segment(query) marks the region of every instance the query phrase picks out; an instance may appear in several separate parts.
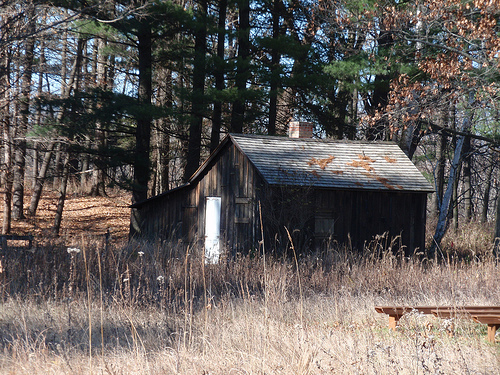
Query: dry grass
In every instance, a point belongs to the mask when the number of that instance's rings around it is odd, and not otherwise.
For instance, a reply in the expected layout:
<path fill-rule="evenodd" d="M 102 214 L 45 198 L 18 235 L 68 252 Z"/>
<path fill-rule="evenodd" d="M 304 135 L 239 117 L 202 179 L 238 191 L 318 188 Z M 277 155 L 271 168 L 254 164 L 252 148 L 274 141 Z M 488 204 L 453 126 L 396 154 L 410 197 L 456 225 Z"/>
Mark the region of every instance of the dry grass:
<path fill-rule="evenodd" d="M 449 228 L 442 241 L 441 248 L 446 256 L 449 255 L 456 255 L 472 257 L 493 251 L 494 235 L 494 223 L 488 223 L 472 222 L 462 225 L 456 232 L 451 228 Z M 427 230 L 429 238 L 433 233 L 432 232 L 435 227 L 434 223 L 430 221 L 430 228 Z"/>
<path fill-rule="evenodd" d="M 387 317 L 376 313 L 373 307 L 378 304 L 479 304 L 498 304 L 500 273 L 496 259 L 488 255 L 477 255 L 474 259 L 456 258 L 443 262 L 414 259 L 402 259 L 383 249 L 380 243 L 373 243 L 363 256 L 336 250 L 298 260 L 299 273 L 294 260 L 267 259 L 244 257 L 216 266 L 205 267 L 195 250 L 185 258 L 169 243 L 163 247 L 138 244 L 122 249 L 111 248 L 104 254 L 101 241 L 83 237 L 79 253 L 68 253 L 66 248 L 55 245 L 33 253 L 5 257 L 1 284 L 3 300 L 0 313 L 0 372 L 12 374 L 258 374 L 451 374 L 487 374 L 498 373 L 500 355 L 497 346 L 485 341 L 486 328 L 468 321 L 448 321 L 416 314 L 404 316 L 396 333 L 387 329 Z"/>
<path fill-rule="evenodd" d="M 127 201 L 118 197 L 92 198 L 73 196 L 68 199 L 63 219 L 63 237 L 56 239 L 44 239 L 42 248 L 3 254 L 0 281 L 0 373 L 13 374 L 323 374 L 496 374 L 500 365 L 499 347 L 486 342 L 486 327 L 464 320 L 450 321 L 414 314 L 403 317 L 396 333 L 388 330 L 386 316 L 376 313 L 373 307 L 380 304 L 439 305 L 498 305 L 500 300 L 500 272 L 497 261 L 491 254 L 491 227 L 472 224 L 456 233 L 447 232 L 437 259 L 403 258 L 388 250 L 390 243 L 382 237 L 372 242 L 362 255 L 333 248 L 326 252 L 295 260 L 265 258 L 240 257 L 218 266 L 204 267 L 198 252 L 192 249 L 187 257 L 175 244 L 150 245 L 137 243 L 123 247 L 118 240 L 125 236 L 128 225 Z M 52 222 L 53 204 L 50 195 L 44 199 L 36 220 L 14 223 L 16 233 L 33 232 L 41 237 Z M 103 234 L 109 227 L 115 239 L 106 245 Z M 68 253 L 67 246 L 82 250 Z M 88 236 L 86 231 L 102 236 Z"/>

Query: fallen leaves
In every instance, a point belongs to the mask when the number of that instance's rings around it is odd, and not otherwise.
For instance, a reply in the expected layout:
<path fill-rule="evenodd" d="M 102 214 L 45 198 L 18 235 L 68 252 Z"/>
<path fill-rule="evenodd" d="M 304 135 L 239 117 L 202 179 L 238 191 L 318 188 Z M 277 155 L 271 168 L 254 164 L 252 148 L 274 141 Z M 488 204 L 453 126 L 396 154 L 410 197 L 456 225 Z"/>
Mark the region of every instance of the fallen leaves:
<path fill-rule="evenodd" d="M 65 202 L 60 235 L 69 238 L 77 238 L 83 235 L 104 235 L 109 230 L 113 240 L 124 240 L 128 237 L 130 214 L 128 194 L 121 191 L 111 191 L 107 197 L 94 197 L 74 195 L 68 195 Z M 40 240 L 49 236 L 54 221 L 57 202 L 57 195 L 52 192 L 44 192 L 40 200 L 39 206 L 35 217 L 20 221 L 12 221 L 12 233 L 23 235 L 30 234 L 35 235 Z M 30 194 L 28 191 L 26 195 L 25 209 L 29 203 Z M 0 214 L 4 206 L 0 205 Z"/>

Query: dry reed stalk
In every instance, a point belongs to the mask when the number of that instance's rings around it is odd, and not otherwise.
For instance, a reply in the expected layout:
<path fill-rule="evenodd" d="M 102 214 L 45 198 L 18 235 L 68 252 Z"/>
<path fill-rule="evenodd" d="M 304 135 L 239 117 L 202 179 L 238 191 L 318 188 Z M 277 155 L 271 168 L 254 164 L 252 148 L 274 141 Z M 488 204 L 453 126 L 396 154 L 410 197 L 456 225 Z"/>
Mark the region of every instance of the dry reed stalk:
<path fill-rule="evenodd" d="M 88 314 L 88 318 L 89 350 L 89 362 L 90 374 L 92 374 L 92 318 L 91 309 L 92 303 L 90 286 L 89 265 L 87 261 L 86 253 L 86 249 L 84 247 L 82 250 L 84 260 L 85 274 L 86 283 L 87 289 Z"/>
<path fill-rule="evenodd" d="M 186 251 L 185 259 L 184 264 L 184 326 L 183 335 L 184 341 L 183 339 L 184 348 L 186 348 L 186 337 L 188 330 L 188 320 L 189 316 L 188 311 L 187 305 L 188 307 L 188 263 L 190 246 L 188 244 Z"/>
<path fill-rule="evenodd" d="M 264 315 L 265 333 L 265 337 L 264 352 L 262 358 L 262 367 L 264 368 L 268 349 L 267 346 L 269 335 L 269 304 L 268 306 L 269 298 L 269 294 L 267 278 L 266 258 L 266 254 L 264 238 L 264 231 L 263 227 L 262 210 L 261 203 L 259 200 L 259 216 L 261 232 L 261 237 L 262 253 L 263 263 L 264 297 Z"/>
<path fill-rule="evenodd" d="M 303 312 L 303 297 L 301 281 L 299 266 L 296 253 L 294 244 L 288 229 L 289 228 L 285 227 L 293 252 L 296 269 L 299 290 L 300 300 L 300 310 L 299 314 L 300 322 L 301 327 L 304 327 Z"/>
<path fill-rule="evenodd" d="M 208 311 L 209 307 L 207 301 L 207 290 L 205 268 L 206 264 L 205 260 L 205 256 L 202 256 L 201 259 L 202 274 L 203 284 L 203 298 L 204 304 L 203 302 L 204 309 L 203 307 L 204 315 L 204 320 L 203 335 L 204 339 L 202 341 L 203 349 L 203 353 L 205 353 L 206 334 L 207 330 L 208 322 Z"/>
<path fill-rule="evenodd" d="M 104 357 L 104 327 L 103 306 L 103 293 L 102 274 L 101 257 L 101 253 L 97 247 L 97 259 L 98 263 L 99 281 L 99 290 L 100 322 L 101 344 L 101 355 L 103 359 Z"/>

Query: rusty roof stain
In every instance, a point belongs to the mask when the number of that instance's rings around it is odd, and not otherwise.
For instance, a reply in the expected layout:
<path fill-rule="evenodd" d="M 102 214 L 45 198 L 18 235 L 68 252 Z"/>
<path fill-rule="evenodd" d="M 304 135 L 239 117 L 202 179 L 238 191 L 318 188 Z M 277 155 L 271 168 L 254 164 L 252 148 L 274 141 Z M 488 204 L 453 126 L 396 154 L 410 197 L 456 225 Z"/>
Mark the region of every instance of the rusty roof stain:
<path fill-rule="evenodd" d="M 360 167 L 365 169 L 365 170 L 369 172 L 373 170 L 373 167 L 369 164 L 375 162 L 371 159 L 358 155 L 358 157 L 361 159 L 359 160 L 353 160 L 346 165 L 356 168 Z"/>
<path fill-rule="evenodd" d="M 385 154 L 384 159 L 389 163 L 396 163 L 397 161 L 397 160 L 386 155 Z"/>
<path fill-rule="evenodd" d="M 310 166 L 317 165 L 323 170 L 325 169 L 327 165 L 331 163 L 335 158 L 335 157 L 331 155 L 327 158 L 321 159 L 317 159 L 313 157 L 308 161 L 308 165 Z"/>

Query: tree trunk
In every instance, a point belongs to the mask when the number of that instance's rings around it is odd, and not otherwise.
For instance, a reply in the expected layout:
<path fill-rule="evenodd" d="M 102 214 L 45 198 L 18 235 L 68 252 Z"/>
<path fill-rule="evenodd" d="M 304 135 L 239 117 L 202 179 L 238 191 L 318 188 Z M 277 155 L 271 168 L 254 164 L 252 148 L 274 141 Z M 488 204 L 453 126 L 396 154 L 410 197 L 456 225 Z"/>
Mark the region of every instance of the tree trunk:
<path fill-rule="evenodd" d="M 464 195 L 465 217 L 466 223 L 470 223 L 472 219 L 472 197 L 471 172 L 472 155 L 471 152 L 471 140 L 470 136 L 466 136 L 464 141 L 463 160 L 463 179 Z"/>
<path fill-rule="evenodd" d="M 95 137 L 95 143 L 97 150 L 94 162 L 94 166 L 92 174 L 92 184 L 90 192 L 91 196 L 106 196 L 105 184 L 104 161 L 104 153 L 106 146 L 106 136 L 104 127 L 99 118 L 96 122 Z M 107 80 L 106 67 L 108 56 L 104 53 L 107 42 L 104 38 L 98 38 L 97 57 L 96 86 L 100 89 L 104 91 L 108 89 L 108 84 Z M 98 101 L 98 107 L 100 104 L 98 99 Z"/>
<path fill-rule="evenodd" d="M 60 184 L 60 179 L 62 175 L 62 170 L 63 168 L 62 163 L 61 143 L 57 143 L 56 145 L 55 152 L 54 169 L 54 173 L 52 181 L 52 188 L 55 190 L 59 188 Z"/>
<path fill-rule="evenodd" d="M 30 97 L 34 52 L 35 39 L 30 37 L 26 40 L 25 47 L 25 52 L 23 61 L 24 69 L 21 80 L 20 121 L 17 127 L 16 138 L 14 142 L 13 188 L 12 201 L 12 219 L 17 220 L 21 220 L 25 218 L 23 211 L 24 199 L 25 164 L 26 156 L 26 138 L 30 105 Z M 29 7 L 26 11 L 26 15 L 29 23 L 29 35 L 33 34 L 35 27 L 35 7 L 33 3 L 29 3 Z"/>
<path fill-rule="evenodd" d="M 187 156 L 187 161 L 184 176 L 184 181 L 188 181 L 191 176 L 199 167 L 201 151 L 201 141 L 202 127 L 205 107 L 204 92 L 206 69 L 205 57 L 206 49 L 206 36 L 207 32 L 206 19 L 208 8 L 207 0 L 200 0 L 195 35 L 195 43 L 193 69 L 193 83 L 192 100 L 191 104 L 192 112 L 189 129 L 189 138 Z"/>
<path fill-rule="evenodd" d="M 214 74 L 215 78 L 215 85 L 217 94 L 221 94 L 225 86 L 224 82 L 225 60 L 225 48 L 226 26 L 227 4 L 227 0 L 221 0 L 219 3 L 219 11 L 217 45 L 217 55 Z M 220 140 L 220 135 L 222 123 L 222 101 L 218 98 L 214 101 L 211 136 L 210 151 L 214 151 L 219 144 Z"/>
<path fill-rule="evenodd" d="M 45 66 L 45 41 L 42 39 L 40 42 L 40 53 L 38 71 L 38 80 L 37 95 L 38 99 L 41 99 L 43 95 L 43 80 L 46 67 Z M 39 143 L 35 140 L 33 150 L 33 159 L 32 182 L 32 189 L 34 189 L 36 184 L 36 180 L 38 175 L 38 155 Z M 37 105 L 34 123 L 38 127 L 40 127 L 42 123 L 42 107 L 40 102 Z"/>
<path fill-rule="evenodd" d="M 67 29 L 65 29 L 62 36 L 62 40 L 61 61 L 61 72 L 60 70 L 61 78 L 61 97 L 65 97 L 66 93 L 69 91 L 67 81 L 67 71 L 68 57 L 67 59 L 68 51 L 68 34 Z"/>
<path fill-rule="evenodd" d="M 164 117 L 156 120 L 155 138 L 156 144 L 155 150 L 156 154 L 155 161 L 156 165 L 155 170 L 155 187 L 154 194 L 158 195 L 165 192 L 169 189 L 169 182 L 170 146 L 170 135 L 171 119 L 168 117 Z M 168 69 L 160 69 L 158 77 L 160 83 L 159 86 L 156 104 L 164 108 L 172 108 L 172 72 Z"/>
<path fill-rule="evenodd" d="M 10 52 L 6 46 L 5 48 L 0 48 L 0 125 L 2 125 L 2 133 L 3 149 L 4 153 L 1 179 L 1 187 L 4 194 L 3 211 L 2 234 L 6 234 L 10 232 L 11 226 L 11 211 L 12 189 L 12 152 L 11 147 L 12 143 L 10 113 L 9 114 L 10 102 L 10 82 L 9 78 L 10 74 Z M 0 30 L 0 38 L 7 37 L 5 30 Z"/>
<path fill-rule="evenodd" d="M 158 165 L 157 169 L 158 179 L 158 194 L 164 193 L 169 190 L 169 174 L 170 170 L 169 166 L 170 160 L 170 137 L 164 130 L 167 126 L 167 120 L 163 119 L 161 120 L 162 128 L 158 135 L 159 144 L 158 151 Z"/>
<path fill-rule="evenodd" d="M 90 162 L 90 156 L 88 152 L 86 152 L 81 155 L 81 166 L 80 187 L 80 191 L 84 194 L 88 193 L 89 174 Z M 89 150 L 92 145 L 91 141 L 89 136 L 85 136 L 84 144 L 85 150 Z"/>
<path fill-rule="evenodd" d="M 135 135 L 136 141 L 136 145 L 133 169 L 134 169 L 134 176 L 132 190 L 132 204 L 137 203 L 147 198 L 149 177 L 150 177 L 150 158 L 149 153 L 150 145 L 151 125 L 152 119 L 146 107 L 151 106 L 152 86 L 152 31 L 147 19 L 141 22 L 139 26 L 138 36 L 139 81 L 138 96 L 139 104 L 146 108 L 141 115 L 136 118 L 136 130 Z M 142 217 L 139 209 L 131 208 L 130 237 L 135 237 L 141 234 Z"/>
<path fill-rule="evenodd" d="M 457 233 L 459 226 L 459 187 L 460 177 L 462 170 L 462 162 L 460 161 L 458 166 L 457 168 L 456 177 L 453 185 L 452 200 L 452 227 L 455 233 L 456 231 Z"/>
<path fill-rule="evenodd" d="M 280 74 L 280 63 L 281 55 L 277 47 L 277 42 L 281 33 L 281 0 L 273 0 L 272 19 L 272 36 L 275 41 L 271 53 L 271 72 L 270 85 L 269 112 L 268 135 L 276 135 L 278 95 L 279 85 L 281 79 Z"/>
<path fill-rule="evenodd" d="M 447 137 L 444 132 L 440 132 L 437 146 L 436 155 L 437 162 L 436 166 L 435 179 L 435 187 L 436 191 L 433 197 L 433 202 L 431 208 L 431 215 L 437 218 L 439 215 L 439 208 L 441 204 L 443 196 L 444 188 L 444 178 L 446 159 L 446 153 Z"/>
<path fill-rule="evenodd" d="M 39 154 L 38 152 L 39 144 L 36 140 L 33 144 L 33 154 L 32 177 L 32 184 L 31 186 L 32 190 L 35 186 L 35 183 L 38 172 L 39 166 Z"/>
<path fill-rule="evenodd" d="M 374 89 L 371 97 L 371 101 L 367 107 L 367 111 L 370 116 L 376 117 L 378 112 L 382 114 L 387 105 L 389 97 L 391 76 L 390 68 L 388 68 L 388 73 L 383 73 L 375 75 L 374 80 Z M 367 140 L 384 140 L 386 137 L 387 125 L 387 121 L 382 115 L 382 118 L 375 121 L 375 124 L 368 129 L 367 136 Z M 388 55 L 391 48 L 394 44 L 394 41 L 392 32 L 388 30 L 382 30 L 380 33 L 377 41 L 379 53 L 382 57 L 384 54 Z"/>
<path fill-rule="evenodd" d="M 30 205 L 27 212 L 27 215 L 32 217 L 35 216 L 43 188 L 43 185 L 45 180 L 52 156 L 55 142 L 51 142 L 47 148 L 44 157 L 40 170 L 35 179 L 35 183 L 33 189 L 33 193 L 31 197 Z"/>
<path fill-rule="evenodd" d="M 349 127 L 347 132 L 347 136 L 349 140 L 354 140 L 356 135 L 356 131 L 358 122 L 358 91 L 355 87 L 351 93 L 351 97 L 348 123 Z"/>
<path fill-rule="evenodd" d="M 231 131 L 237 133 L 242 133 L 245 120 L 245 116 L 246 102 L 245 97 L 246 87 L 250 74 L 250 64 L 249 60 L 250 54 L 250 4 L 249 0 L 238 0 L 239 12 L 238 42 L 237 71 L 236 70 L 235 84 L 237 91 L 237 98 L 234 100 L 231 117 Z"/>
<path fill-rule="evenodd" d="M 486 183 L 482 201 L 483 201 L 483 204 L 481 214 L 481 220 L 480 218 L 481 223 L 487 223 L 488 220 L 489 202 L 491 190 L 491 184 L 493 176 L 494 166 L 493 162 L 492 162 L 488 165 L 487 170 Z"/>
<path fill-rule="evenodd" d="M 407 155 L 410 160 L 412 159 L 415 152 L 421 139 L 421 125 L 409 124 L 402 131 L 401 139 L 399 140 L 399 144 L 403 152 Z"/>
<path fill-rule="evenodd" d="M 443 237 L 446 232 L 450 203 L 452 197 L 454 184 L 457 178 L 457 174 L 462 154 L 462 149 L 465 139 L 464 135 L 460 135 L 457 139 L 454 153 L 454 157 L 450 167 L 450 171 L 447 188 L 442 200 L 439 211 L 439 216 L 438 221 L 430 250 L 430 257 L 434 256 L 436 250 L 439 246 Z M 468 132 L 471 126 L 474 113 L 471 113 L 464 118 L 461 132 Z M 472 93 L 469 99 L 469 104 L 473 103 L 473 97 Z"/>
<path fill-rule="evenodd" d="M 12 171 L 11 148 L 10 123 L 9 119 L 8 106 L 2 111 L 3 123 L 3 140 L 4 154 L 2 179 L 1 183 L 4 196 L 2 234 L 8 234 L 11 229 L 11 212 L 12 190 Z"/>
<path fill-rule="evenodd" d="M 62 217 L 65 201 L 66 196 L 68 179 L 69 175 L 69 164 L 70 156 L 69 152 L 64 156 L 64 160 L 62 164 L 62 175 L 60 180 L 61 182 L 59 189 L 59 195 L 56 210 L 53 228 L 52 229 L 54 235 L 58 237 L 62 221 Z"/>

